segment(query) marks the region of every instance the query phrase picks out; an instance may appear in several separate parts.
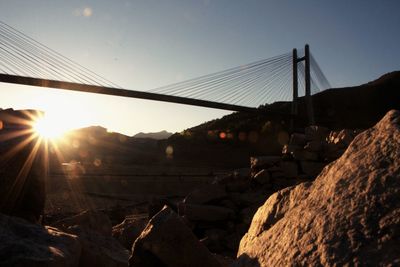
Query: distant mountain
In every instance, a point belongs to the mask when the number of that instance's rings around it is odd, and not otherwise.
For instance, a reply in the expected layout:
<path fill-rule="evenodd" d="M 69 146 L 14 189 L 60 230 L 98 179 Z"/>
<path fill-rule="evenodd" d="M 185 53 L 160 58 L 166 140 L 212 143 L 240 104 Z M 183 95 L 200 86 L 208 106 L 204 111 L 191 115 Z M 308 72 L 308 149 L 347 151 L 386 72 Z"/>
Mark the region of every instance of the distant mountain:
<path fill-rule="evenodd" d="M 163 131 L 151 133 L 145 133 L 141 132 L 133 136 L 133 138 L 146 138 L 158 140 L 168 139 L 173 133 L 168 132 L 164 130 Z"/>

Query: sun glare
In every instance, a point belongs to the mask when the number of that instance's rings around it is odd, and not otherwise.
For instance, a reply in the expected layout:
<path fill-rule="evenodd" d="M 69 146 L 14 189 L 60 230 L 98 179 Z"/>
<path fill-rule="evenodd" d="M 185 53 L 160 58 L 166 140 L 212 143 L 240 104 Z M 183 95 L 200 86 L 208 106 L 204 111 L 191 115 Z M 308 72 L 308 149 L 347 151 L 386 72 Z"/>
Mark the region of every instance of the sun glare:
<path fill-rule="evenodd" d="M 35 132 L 40 136 L 47 139 L 55 139 L 59 138 L 65 133 L 65 129 L 62 128 L 56 120 L 51 119 L 50 117 L 44 116 L 42 117 L 38 117 L 33 126 Z"/>

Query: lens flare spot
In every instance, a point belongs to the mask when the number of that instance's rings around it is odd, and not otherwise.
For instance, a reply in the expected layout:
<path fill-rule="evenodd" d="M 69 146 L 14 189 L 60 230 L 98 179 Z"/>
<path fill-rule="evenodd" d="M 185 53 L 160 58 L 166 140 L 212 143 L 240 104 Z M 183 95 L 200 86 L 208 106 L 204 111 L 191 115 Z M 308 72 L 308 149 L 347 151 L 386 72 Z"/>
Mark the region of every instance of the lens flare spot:
<path fill-rule="evenodd" d="M 219 136 L 221 140 L 222 139 L 226 139 L 227 138 L 227 134 L 224 132 L 220 132 Z"/>
<path fill-rule="evenodd" d="M 174 150 L 172 146 L 167 146 L 165 151 L 167 158 L 171 158 L 169 159 L 173 158 L 173 156 Z"/>
<path fill-rule="evenodd" d="M 100 167 L 102 163 L 101 159 L 96 158 L 93 163 L 95 165 L 93 166 Z"/>
<path fill-rule="evenodd" d="M 92 16 L 93 12 L 93 11 L 90 7 L 86 7 L 84 8 L 82 13 L 84 17 L 88 17 Z"/>

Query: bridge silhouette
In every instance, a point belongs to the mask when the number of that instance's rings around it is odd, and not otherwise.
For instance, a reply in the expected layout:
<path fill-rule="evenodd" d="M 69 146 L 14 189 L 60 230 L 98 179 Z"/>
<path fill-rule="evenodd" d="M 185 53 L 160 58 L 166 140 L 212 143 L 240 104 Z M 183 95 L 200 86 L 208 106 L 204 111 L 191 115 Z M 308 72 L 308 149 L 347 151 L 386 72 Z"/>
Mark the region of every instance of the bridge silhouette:
<path fill-rule="evenodd" d="M 145 91 L 129 90 L 121 87 L 55 51 L 5 23 L 0 21 L 0 82 L 92 93 L 134 98 L 182 104 L 234 111 L 251 112 L 257 111 L 259 106 L 278 101 L 292 101 L 292 111 L 290 115 L 294 117 L 297 115 L 297 101 L 299 96 L 305 95 L 310 124 L 314 124 L 311 95 L 330 87 L 329 83 L 314 57 L 310 52 L 307 44 L 304 49 L 299 50 L 295 49 L 289 53 L 258 61 L 177 83 Z"/>

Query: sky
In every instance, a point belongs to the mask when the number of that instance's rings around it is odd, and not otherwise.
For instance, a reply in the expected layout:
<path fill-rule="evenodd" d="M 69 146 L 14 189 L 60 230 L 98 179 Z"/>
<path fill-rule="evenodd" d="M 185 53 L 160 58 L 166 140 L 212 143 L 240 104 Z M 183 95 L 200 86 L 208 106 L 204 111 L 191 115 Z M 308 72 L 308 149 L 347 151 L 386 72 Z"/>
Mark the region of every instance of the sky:
<path fill-rule="evenodd" d="M 301 48 L 308 43 L 313 54 L 333 87 L 357 85 L 371 81 L 388 72 L 400 69 L 400 53 L 398 47 L 400 40 L 400 1 L 394 0 L 371 1 L 367 0 L 342 0 L 328 1 L 306 0 L 300 1 L 246 0 L 180 0 L 107 1 L 7 0 L 0 0 L 0 20 L 117 84 L 128 89 L 144 91 L 289 52 L 294 48 Z M 43 110 L 50 116 L 54 116 L 54 125 L 61 128 L 72 128 L 93 125 L 100 125 L 114 131 L 130 135 L 140 132 L 152 132 L 164 130 L 172 132 L 179 132 L 185 129 L 230 113 L 226 111 L 184 105 L 71 92 L 0 83 L 0 108 L 31 108 Z"/>

